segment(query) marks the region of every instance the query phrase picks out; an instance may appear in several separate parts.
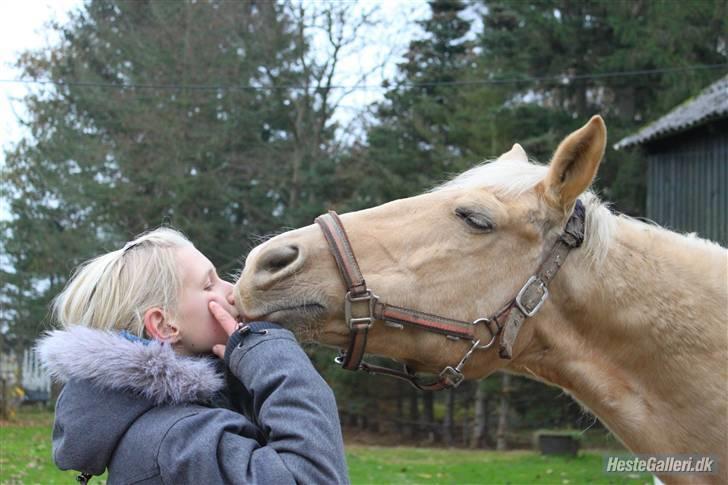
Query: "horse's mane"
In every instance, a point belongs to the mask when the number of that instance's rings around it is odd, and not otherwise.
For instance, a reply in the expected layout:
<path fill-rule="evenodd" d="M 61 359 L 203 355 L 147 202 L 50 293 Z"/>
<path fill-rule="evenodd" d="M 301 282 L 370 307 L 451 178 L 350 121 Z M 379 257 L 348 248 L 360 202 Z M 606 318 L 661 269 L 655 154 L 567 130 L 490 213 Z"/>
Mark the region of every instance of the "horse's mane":
<path fill-rule="evenodd" d="M 433 188 L 431 192 L 454 189 L 473 188 L 487 188 L 499 195 L 510 197 L 517 197 L 533 189 L 546 175 L 549 166 L 532 161 L 522 161 L 502 158 L 495 160 L 488 160 Z M 618 219 L 624 220 L 631 224 L 637 224 L 647 231 L 658 231 L 680 239 L 685 243 L 693 247 L 720 246 L 713 242 L 698 238 L 693 234 L 685 236 L 667 230 L 654 223 L 649 224 L 625 215 L 613 214 L 606 203 L 602 202 L 593 191 L 589 190 L 579 196 L 587 210 L 586 233 L 584 248 L 589 261 L 597 267 L 606 258 Z"/>

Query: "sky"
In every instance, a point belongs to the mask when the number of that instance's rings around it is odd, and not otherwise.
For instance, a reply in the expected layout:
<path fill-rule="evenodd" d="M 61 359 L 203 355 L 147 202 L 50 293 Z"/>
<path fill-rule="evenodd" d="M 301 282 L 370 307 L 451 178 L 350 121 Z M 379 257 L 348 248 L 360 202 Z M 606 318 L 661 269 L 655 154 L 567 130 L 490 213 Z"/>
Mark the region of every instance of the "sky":
<path fill-rule="evenodd" d="M 83 3 L 78 0 L 5 0 L 0 5 L 0 80 L 10 80 L 19 78 L 19 72 L 13 65 L 22 51 L 41 48 L 57 40 L 51 31 L 44 26 L 50 21 L 67 21 L 69 11 Z M 20 100 L 28 91 L 28 85 L 0 82 L 0 177 L 5 164 L 5 150 L 19 140 L 26 132 L 18 120 L 18 115 L 22 116 L 24 110 Z M 0 220 L 9 219 L 9 210 L 7 200 L 0 193 Z"/>
<path fill-rule="evenodd" d="M 0 3 L 0 171 L 5 166 L 5 151 L 28 134 L 19 121 L 25 114 L 22 97 L 38 86 L 8 82 L 20 78 L 20 72 L 13 66 L 22 51 L 44 48 L 57 42 L 58 38 L 48 26 L 50 22 L 68 22 L 70 12 L 83 7 L 83 0 L 5 0 Z M 375 18 L 379 20 L 377 26 L 364 29 L 343 57 L 335 84 L 350 85 L 362 82 L 368 85 L 379 85 L 383 79 L 390 79 L 396 74 L 396 64 L 401 60 L 411 38 L 421 33 L 415 21 L 428 17 L 429 9 L 426 0 L 366 0 L 358 2 L 351 2 L 352 15 L 356 16 L 358 12 L 376 9 Z M 347 126 L 364 107 L 382 98 L 384 89 L 362 89 L 351 93 L 341 100 L 335 119 L 341 126 Z M 0 198 L 0 220 L 9 217 L 7 202 L 4 198 Z M 316 4 L 312 0 L 303 0 L 312 6 Z M 362 79 L 362 73 L 370 73 L 366 79 Z"/>
<path fill-rule="evenodd" d="M 67 19 L 67 13 L 83 3 L 78 0 L 6 0 L 0 4 L 0 80 L 18 79 L 19 73 L 13 66 L 20 52 L 30 49 L 41 48 L 56 39 L 48 29 L 44 28 L 46 23 L 54 20 L 63 21 Z M 0 83 L 0 143 L 4 149 L 8 143 L 19 139 L 23 132 L 15 114 L 23 112 L 21 104 L 12 100 L 21 97 L 27 92 L 27 86 L 18 84 Z"/>
<path fill-rule="evenodd" d="M 418 30 L 415 21 L 426 17 L 429 11 L 426 0 L 368 0 L 359 4 L 352 3 L 352 9 L 370 9 L 378 6 L 378 17 L 386 22 L 386 26 L 362 32 L 361 41 L 352 46 L 358 51 L 356 55 L 348 55 L 343 57 L 337 84 L 353 85 L 360 80 L 361 74 L 384 62 L 383 69 L 377 70 L 366 80 L 366 84 L 378 84 L 386 77 L 392 77 L 396 70 L 396 63 L 408 45 L 407 38 L 411 38 Z M 80 8 L 83 4 L 82 0 L 6 0 L 0 4 L 0 81 L 19 79 L 20 73 L 13 66 L 20 53 L 26 50 L 43 48 L 56 42 L 58 37 L 46 26 L 51 21 L 66 22 L 70 11 Z M 28 85 L 0 82 L 0 148 L 6 148 L 19 140 L 25 133 L 18 120 L 18 115 L 22 116 L 24 112 L 20 98 L 34 87 Z M 353 92 L 343 100 L 339 121 L 346 122 L 357 109 L 381 98 L 383 91 L 378 89 L 368 89 Z M 0 156 L 0 164 L 4 163 L 4 151 Z"/>

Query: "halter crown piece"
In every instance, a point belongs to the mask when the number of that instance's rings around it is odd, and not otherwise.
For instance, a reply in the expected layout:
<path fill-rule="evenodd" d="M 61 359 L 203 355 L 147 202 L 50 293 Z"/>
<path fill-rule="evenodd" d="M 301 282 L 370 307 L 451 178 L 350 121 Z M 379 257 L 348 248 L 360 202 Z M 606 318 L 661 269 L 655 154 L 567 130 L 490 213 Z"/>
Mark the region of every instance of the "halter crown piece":
<path fill-rule="evenodd" d="M 524 321 L 538 312 L 549 295 L 548 286 L 564 262 L 570 251 L 582 245 L 585 231 L 585 208 L 581 201 L 577 200 L 574 209 L 561 234 L 548 253 L 537 270 L 526 282 L 514 297 L 492 316 L 477 318 L 471 322 L 465 322 L 385 303 L 368 288 L 360 269 L 344 227 L 337 213 L 331 211 L 316 218 L 316 222 L 321 228 L 347 290 L 344 302 L 344 315 L 351 334 L 348 348 L 334 360 L 348 370 L 361 370 L 373 374 L 387 375 L 404 380 L 421 390 L 438 390 L 457 387 L 464 379 L 462 368 L 475 351 L 490 348 L 500 335 L 499 356 L 504 359 L 512 358 L 514 342 Z M 381 321 L 385 325 L 400 329 L 408 326 L 440 334 L 455 340 L 465 339 L 471 342 L 470 348 L 456 365 L 444 367 L 434 382 L 424 383 L 405 365 L 403 371 L 371 364 L 363 361 L 369 330 L 376 321 Z M 487 338 L 480 339 L 475 332 L 482 325 L 488 331 Z"/>

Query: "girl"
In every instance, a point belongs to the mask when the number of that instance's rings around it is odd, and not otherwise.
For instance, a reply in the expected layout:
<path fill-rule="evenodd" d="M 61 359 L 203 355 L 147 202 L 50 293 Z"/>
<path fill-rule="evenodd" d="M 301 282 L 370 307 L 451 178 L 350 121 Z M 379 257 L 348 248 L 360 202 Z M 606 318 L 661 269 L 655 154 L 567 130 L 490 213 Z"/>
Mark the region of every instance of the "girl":
<path fill-rule="evenodd" d="M 348 477 L 334 396 L 289 331 L 269 322 L 236 323 L 239 315 L 233 304 L 231 284 L 219 278 L 211 262 L 177 231 L 162 227 L 139 237 L 122 248 L 82 264 L 54 303 L 54 317 L 63 328 L 46 334 L 37 347 L 53 378 L 66 383 L 57 401 L 53 435 L 53 457 L 58 468 L 81 470 L 80 481 L 109 470 L 108 483 L 178 484 L 227 483 L 347 483 Z"/>

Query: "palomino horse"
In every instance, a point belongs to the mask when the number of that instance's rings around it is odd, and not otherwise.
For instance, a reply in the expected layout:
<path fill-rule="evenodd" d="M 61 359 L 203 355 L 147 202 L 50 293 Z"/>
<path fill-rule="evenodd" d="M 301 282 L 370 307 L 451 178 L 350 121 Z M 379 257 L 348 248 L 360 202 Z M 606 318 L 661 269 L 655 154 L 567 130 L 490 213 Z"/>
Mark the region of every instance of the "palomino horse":
<path fill-rule="evenodd" d="M 635 453 L 707 454 L 719 458 L 719 475 L 704 475 L 699 479 L 727 483 L 728 417 L 728 251 L 716 244 L 611 213 L 588 189 L 597 171 L 606 145 L 606 127 L 597 115 L 561 143 L 548 167 L 529 163 L 523 149 L 517 144 L 495 161 L 475 167 L 428 193 L 341 216 L 351 247 L 360 267 L 369 289 L 389 304 L 414 309 L 451 328 L 466 328 L 453 320 L 476 323 L 467 328 L 473 338 L 447 338 L 422 325 L 386 324 L 375 310 L 347 326 L 340 266 L 347 264 L 334 258 L 320 223 L 279 235 L 251 251 L 236 289 L 237 304 L 248 319 L 271 319 L 287 325 L 303 339 L 339 347 L 346 346 L 352 331 L 363 320 L 367 331 L 366 352 L 395 359 L 418 371 L 439 373 L 458 364 L 466 379 L 480 379 L 501 368 L 561 387 L 600 418 Z M 553 250 L 563 238 L 565 224 L 578 207 L 585 208 L 585 240 L 554 257 Z M 511 327 L 509 341 L 486 349 L 492 335 L 505 340 L 509 325 L 501 317 L 522 303 L 514 298 L 523 289 L 540 291 L 521 313 L 534 313 Z M 556 262 L 546 284 L 531 284 L 545 261 Z M 663 475 L 667 481 L 696 480 L 694 476 Z"/>

